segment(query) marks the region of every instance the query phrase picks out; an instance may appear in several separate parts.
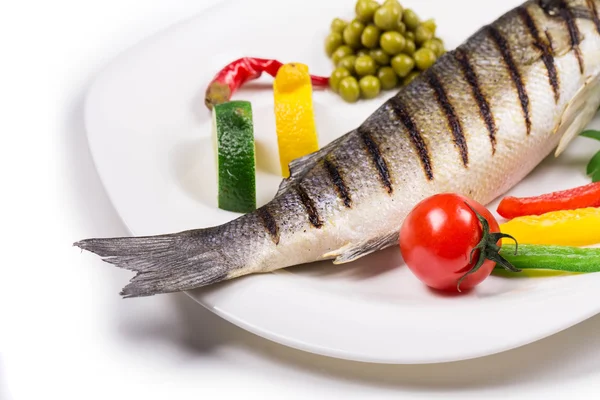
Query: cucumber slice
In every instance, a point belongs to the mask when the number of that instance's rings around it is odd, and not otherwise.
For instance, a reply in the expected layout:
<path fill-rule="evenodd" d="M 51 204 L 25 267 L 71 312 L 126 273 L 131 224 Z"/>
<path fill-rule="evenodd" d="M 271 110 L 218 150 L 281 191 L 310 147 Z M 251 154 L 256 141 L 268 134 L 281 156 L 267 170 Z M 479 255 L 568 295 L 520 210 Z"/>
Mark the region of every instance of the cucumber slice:
<path fill-rule="evenodd" d="M 213 109 L 213 142 L 216 148 L 217 173 L 218 185 L 218 207 L 224 210 L 241 213 L 247 213 L 256 210 L 256 187 L 255 180 L 256 166 L 255 147 L 252 112 L 251 104 L 247 101 L 232 101 L 216 105 Z"/>

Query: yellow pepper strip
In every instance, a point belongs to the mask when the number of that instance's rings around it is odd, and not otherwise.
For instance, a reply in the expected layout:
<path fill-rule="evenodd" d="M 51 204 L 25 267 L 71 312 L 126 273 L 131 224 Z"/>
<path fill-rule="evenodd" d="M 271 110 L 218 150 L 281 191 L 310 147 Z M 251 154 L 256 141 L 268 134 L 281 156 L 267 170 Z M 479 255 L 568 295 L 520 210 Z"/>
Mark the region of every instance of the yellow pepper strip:
<path fill-rule="evenodd" d="M 289 177 L 290 173 L 288 165 L 293 160 L 319 150 L 313 107 L 311 79 L 306 65 L 299 63 L 289 63 L 282 66 L 279 70 L 274 81 L 274 94 L 276 125 L 280 161 L 283 178 Z"/>
<path fill-rule="evenodd" d="M 532 244 L 578 246 L 586 246 L 600 243 L 600 208 L 582 208 L 580 209 L 550 212 L 540 215 L 518 217 L 500 225 L 501 232 L 514 236 L 519 244 Z"/>

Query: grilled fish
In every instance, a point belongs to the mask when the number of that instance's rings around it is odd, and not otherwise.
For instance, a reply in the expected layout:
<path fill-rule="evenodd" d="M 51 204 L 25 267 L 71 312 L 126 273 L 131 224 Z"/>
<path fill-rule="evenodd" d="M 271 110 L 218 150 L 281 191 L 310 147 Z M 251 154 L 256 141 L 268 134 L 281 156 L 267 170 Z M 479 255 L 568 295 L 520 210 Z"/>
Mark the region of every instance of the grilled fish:
<path fill-rule="evenodd" d="M 405 217 L 420 200 L 440 192 L 457 192 L 486 205 L 514 186 L 555 149 L 556 157 L 591 119 L 600 105 L 600 21 L 598 11 L 600 0 L 539 0 L 526 2 L 480 29 L 458 47 L 442 56 L 433 66 L 383 104 L 359 126 L 316 152 L 290 163 L 291 175 L 282 181 L 277 195 L 267 204 L 224 225 L 156 236 L 86 239 L 74 245 L 98 255 L 107 262 L 137 273 L 120 294 L 126 298 L 187 290 L 250 274 L 267 272 L 286 267 L 322 260 L 346 263 L 397 243 L 399 230 Z"/>

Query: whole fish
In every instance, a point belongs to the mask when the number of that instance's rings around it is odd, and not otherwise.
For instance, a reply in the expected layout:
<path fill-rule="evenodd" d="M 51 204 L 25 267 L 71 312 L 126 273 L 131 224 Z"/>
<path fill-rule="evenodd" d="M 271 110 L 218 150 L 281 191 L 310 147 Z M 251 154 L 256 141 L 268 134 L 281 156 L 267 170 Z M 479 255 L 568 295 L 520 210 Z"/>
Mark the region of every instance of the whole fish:
<path fill-rule="evenodd" d="M 88 239 L 74 244 L 98 255 L 111 264 L 137 273 L 121 293 L 125 298 L 188 290 L 245 275 L 265 272 L 320 260 L 346 263 L 397 243 L 399 230 L 407 214 L 422 199 L 441 192 L 457 192 L 486 205 L 513 187 L 555 149 L 557 156 L 591 119 L 600 105 L 599 77 L 600 73 L 600 0 L 539 0 L 526 2 L 483 27 L 457 48 L 444 54 L 433 66 L 383 104 L 358 127 L 314 153 L 290 163 L 291 176 L 283 181 L 275 198 L 267 204 L 224 225 L 156 236 Z"/>

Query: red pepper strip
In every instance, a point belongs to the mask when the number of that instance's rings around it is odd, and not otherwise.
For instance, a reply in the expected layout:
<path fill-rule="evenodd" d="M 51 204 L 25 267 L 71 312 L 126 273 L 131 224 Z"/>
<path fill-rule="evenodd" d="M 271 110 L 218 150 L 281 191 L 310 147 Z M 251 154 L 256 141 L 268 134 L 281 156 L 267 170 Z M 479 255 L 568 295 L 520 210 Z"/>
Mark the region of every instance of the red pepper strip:
<path fill-rule="evenodd" d="M 510 219 L 517 217 L 529 215 L 541 215 L 548 212 L 564 210 L 571 210 L 590 207 L 600 207 L 600 182 L 597 182 L 567 190 L 550 193 L 539 196 L 526 198 L 506 197 L 500 202 L 497 210 L 498 214 L 505 218 Z"/>
<path fill-rule="evenodd" d="M 244 57 L 230 63 L 217 73 L 207 88 L 205 96 L 205 103 L 208 108 L 212 110 L 213 105 L 223 103 L 229 101 L 234 93 L 246 82 L 251 80 L 258 79 L 264 71 L 274 78 L 279 69 L 283 64 L 277 60 L 248 57 Z M 327 87 L 329 82 L 329 77 L 315 76 L 311 75 L 312 84 L 316 87 Z"/>

